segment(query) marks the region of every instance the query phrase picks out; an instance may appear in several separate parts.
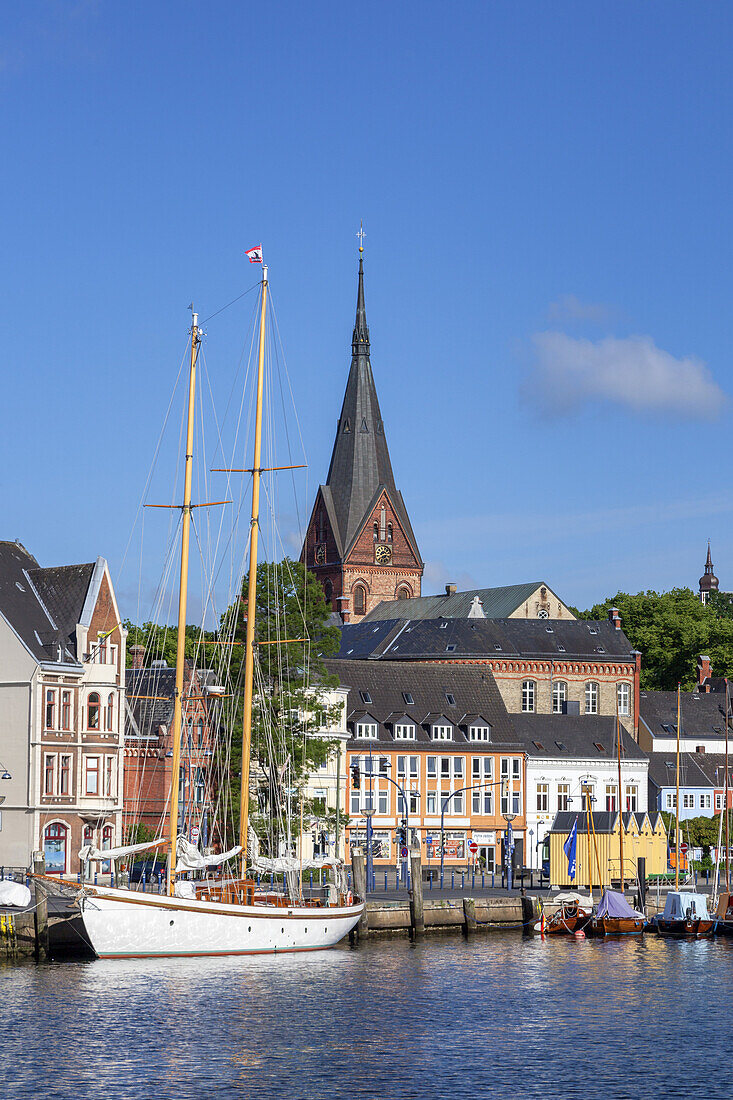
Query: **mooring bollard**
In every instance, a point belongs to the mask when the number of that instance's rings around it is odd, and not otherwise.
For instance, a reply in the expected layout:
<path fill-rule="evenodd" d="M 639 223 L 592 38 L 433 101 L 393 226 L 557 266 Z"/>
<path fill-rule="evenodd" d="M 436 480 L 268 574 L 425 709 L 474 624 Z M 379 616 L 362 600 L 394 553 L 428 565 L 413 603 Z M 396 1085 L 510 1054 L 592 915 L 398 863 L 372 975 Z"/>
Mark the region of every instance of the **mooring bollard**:
<path fill-rule="evenodd" d="M 451 871 L 451 889 L 455 889 L 455 871 L 453 868 Z"/>
<path fill-rule="evenodd" d="M 413 848 L 410 853 L 410 867 L 412 888 L 410 894 L 410 906 L 411 932 L 414 939 L 421 936 L 424 932 L 423 886 L 422 877 L 421 850 Z"/>
<path fill-rule="evenodd" d="M 464 929 L 467 936 L 476 931 L 477 925 L 475 913 L 475 899 L 463 897 L 464 924 Z"/>
<path fill-rule="evenodd" d="M 368 930 L 368 916 L 366 902 L 367 891 L 366 888 L 366 874 L 364 854 L 359 848 L 352 849 L 352 866 L 354 885 L 354 891 L 357 896 L 365 902 L 364 909 L 357 926 L 359 935 L 367 934 Z"/>
<path fill-rule="evenodd" d="M 37 960 L 48 957 L 48 908 L 46 891 L 38 880 L 34 879 L 35 906 L 34 911 L 35 939 L 35 956 Z M 34 860 L 33 869 L 35 875 L 45 875 L 45 857 Z"/>
<path fill-rule="evenodd" d="M 432 869 L 429 873 L 429 890 L 432 891 L 433 879 L 433 874 Z"/>

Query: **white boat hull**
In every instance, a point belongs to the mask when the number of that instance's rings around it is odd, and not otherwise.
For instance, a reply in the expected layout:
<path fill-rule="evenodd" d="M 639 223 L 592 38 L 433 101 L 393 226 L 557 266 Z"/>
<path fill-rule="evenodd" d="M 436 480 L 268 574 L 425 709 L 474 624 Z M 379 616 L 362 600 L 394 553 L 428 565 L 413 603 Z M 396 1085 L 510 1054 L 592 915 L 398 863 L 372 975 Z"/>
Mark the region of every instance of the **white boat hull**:
<path fill-rule="evenodd" d="M 324 949 L 334 946 L 355 927 L 363 911 L 363 903 L 342 907 L 279 907 L 268 905 L 235 905 L 146 894 L 120 889 L 95 887 L 81 899 L 81 913 L 91 945 L 100 958 L 208 956 L 286 952 Z"/>

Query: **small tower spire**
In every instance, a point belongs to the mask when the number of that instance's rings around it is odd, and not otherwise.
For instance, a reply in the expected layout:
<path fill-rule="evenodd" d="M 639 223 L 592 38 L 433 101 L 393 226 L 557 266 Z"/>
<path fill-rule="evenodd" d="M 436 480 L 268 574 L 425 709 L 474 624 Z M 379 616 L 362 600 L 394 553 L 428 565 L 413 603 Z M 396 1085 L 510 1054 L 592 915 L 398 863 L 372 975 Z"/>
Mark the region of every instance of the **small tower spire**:
<path fill-rule="evenodd" d="M 704 574 L 699 581 L 699 597 L 702 603 L 706 605 L 711 591 L 718 591 L 719 587 L 719 579 L 715 576 L 711 553 L 710 539 L 708 539 L 707 555 L 705 565 Z"/>
<path fill-rule="evenodd" d="M 359 263 L 358 288 L 355 324 L 352 339 L 352 355 L 369 354 L 369 332 L 366 320 L 363 267 L 363 240 L 365 235 L 362 221 L 357 237 L 359 241 Z"/>

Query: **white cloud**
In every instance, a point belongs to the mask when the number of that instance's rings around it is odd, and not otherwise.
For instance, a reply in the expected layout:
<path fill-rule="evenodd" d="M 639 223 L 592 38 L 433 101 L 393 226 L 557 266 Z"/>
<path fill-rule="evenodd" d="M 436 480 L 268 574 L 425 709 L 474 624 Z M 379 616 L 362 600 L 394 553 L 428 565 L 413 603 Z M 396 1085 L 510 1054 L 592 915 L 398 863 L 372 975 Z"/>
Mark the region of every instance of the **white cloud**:
<path fill-rule="evenodd" d="M 691 419 L 712 419 L 718 415 L 727 398 L 703 362 L 693 357 L 678 359 L 658 347 L 650 336 L 606 337 L 597 341 L 571 337 L 561 332 L 545 332 L 534 335 L 535 362 L 531 377 L 525 387 L 525 396 L 546 413 L 554 415 L 566 414 L 592 402 L 613 402 L 637 413 L 650 412 L 672 414 Z"/>
<path fill-rule="evenodd" d="M 613 312 L 610 307 L 602 303 L 583 303 L 575 294 L 563 294 L 555 301 L 550 304 L 547 310 L 547 317 L 553 321 L 572 321 L 591 322 L 597 324 L 601 324 L 609 320 Z"/>

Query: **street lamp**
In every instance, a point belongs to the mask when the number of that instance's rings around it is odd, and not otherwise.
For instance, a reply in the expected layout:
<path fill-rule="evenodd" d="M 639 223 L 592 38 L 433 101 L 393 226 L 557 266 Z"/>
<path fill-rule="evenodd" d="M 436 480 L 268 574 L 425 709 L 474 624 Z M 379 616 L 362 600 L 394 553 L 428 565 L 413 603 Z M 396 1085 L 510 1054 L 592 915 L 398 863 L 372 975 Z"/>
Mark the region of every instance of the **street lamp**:
<path fill-rule="evenodd" d="M 512 877 L 512 860 L 514 845 L 512 826 L 512 822 L 517 815 L 510 811 L 510 802 L 511 792 L 507 781 L 506 791 L 507 811 L 502 815 L 505 819 L 507 823 L 507 827 L 505 835 L 505 856 L 507 871 L 507 888 L 510 892 L 513 886 Z M 504 780 L 502 780 L 502 797 L 504 797 Z"/>

